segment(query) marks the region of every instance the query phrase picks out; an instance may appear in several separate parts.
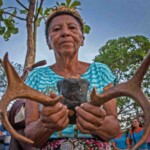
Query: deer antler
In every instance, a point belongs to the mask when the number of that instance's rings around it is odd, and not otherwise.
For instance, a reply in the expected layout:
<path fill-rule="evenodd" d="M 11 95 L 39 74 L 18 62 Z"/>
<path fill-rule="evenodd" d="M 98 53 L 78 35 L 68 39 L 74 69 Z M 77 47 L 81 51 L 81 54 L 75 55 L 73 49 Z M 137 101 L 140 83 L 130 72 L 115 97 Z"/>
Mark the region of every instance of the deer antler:
<path fill-rule="evenodd" d="M 96 92 L 95 88 L 92 90 L 91 95 L 91 102 L 93 105 L 100 106 L 102 105 L 113 98 L 123 96 L 127 96 L 132 98 L 136 101 L 137 101 L 139 105 L 140 105 L 144 112 L 145 117 L 144 118 L 144 133 L 140 141 L 134 146 L 133 150 L 135 150 L 145 141 L 148 136 L 150 132 L 150 102 L 141 89 L 141 83 L 150 65 L 150 50 L 147 56 L 144 60 L 139 68 L 136 72 L 134 76 L 128 81 L 124 83 L 120 84 L 109 89 L 100 94 L 96 94 Z"/>
<path fill-rule="evenodd" d="M 61 97 L 63 96 L 56 97 L 55 99 L 51 99 L 49 96 L 45 95 L 44 94 L 33 89 L 25 84 L 24 83 L 22 79 L 20 78 L 11 64 L 8 59 L 8 54 L 6 53 L 4 57 L 3 64 L 4 69 L 5 69 L 8 81 L 8 85 L 7 89 L 0 102 L 0 113 L 2 117 L 2 122 L 7 130 L 17 139 L 25 142 L 32 143 L 30 144 L 34 143 L 33 141 L 19 134 L 15 131 L 11 125 L 8 120 L 7 113 L 7 107 L 10 102 L 15 99 L 20 98 L 25 98 L 30 99 L 34 101 L 38 102 L 44 105 L 49 105 L 53 106 L 54 105 L 63 98 Z"/>

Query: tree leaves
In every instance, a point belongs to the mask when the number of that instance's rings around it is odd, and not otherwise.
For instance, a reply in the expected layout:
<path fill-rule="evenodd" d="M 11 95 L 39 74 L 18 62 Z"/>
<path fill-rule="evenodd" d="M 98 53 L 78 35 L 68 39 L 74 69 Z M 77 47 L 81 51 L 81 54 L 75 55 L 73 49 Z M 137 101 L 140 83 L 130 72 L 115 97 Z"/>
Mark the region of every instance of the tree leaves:
<path fill-rule="evenodd" d="M 5 31 L 5 27 L 0 27 L 0 35 L 3 35 Z"/>
<path fill-rule="evenodd" d="M 29 12 L 26 10 L 20 10 L 20 14 L 27 14 Z"/>
<path fill-rule="evenodd" d="M 36 22 L 36 26 L 39 27 L 42 19 L 44 18 L 42 17 L 41 17 L 37 19 Z"/>
<path fill-rule="evenodd" d="M 70 5 L 70 8 L 76 8 L 76 7 L 81 5 L 81 3 L 79 1 L 75 1 L 71 3 L 73 4 Z"/>
<path fill-rule="evenodd" d="M 91 27 L 85 24 L 84 27 L 84 33 L 88 34 L 89 33 L 91 28 L 89 28 Z"/>
<path fill-rule="evenodd" d="M 16 18 L 18 19 L 25 20 L 25 18 L 22 18 L 21 15 L 23 15 L 23 16 L 28 14 L 28 10 L 23 7 L 23 9 L 18 9 L 17 7 L 13 8 L 12 6 L 12 8 L 5 12 L 1 7 L 0 12 L 0 20 L 1 24 L 0 29 L 0 34 L 5 40 L 9 40 L 12 34 L 16 34 L 20 31 L 19 30 L 16 26 Z M 39 11 L 39 13 L 37 17 L 36 17 L 35 21 L 36 27 L 39 27 L 42 20 L 46 18 L 51 13 L 52 9 L 52 7 L 50 8 L 46 8 L 44 11 L 43 7 L 38 7 L 38 5 L 34 15 L 36 16 Z M 69 6 L 67 7 L 78 9 L 76 8 L 82 4 L 79 1 L 75 0 L 76 1 L 67 0 L 66 1 L 61 3 L 57 2 L 56 3 L 57 6 Z M 88 34 L 90 31 L 90 27 L 88 25 L 84 24 L 84 33 Z M 3 2 L 4 1 L 0 0 L 0 6 L 3 6 Z M 19 15 L 20 13 L 20 16 L 16 16 Z M 7 9 L 7 8 L 5 9 L 6 11 Z M 36 30 L 35 28 L 34 32 Z"/>
<path fill-rule="evenodd" d="M 15 21 L 11 18 L 7 19 L 4 19 L 4 21 L 5 27 L 0 27 L 0 35 L 3 35 L 3 37 L 6 41 L 10 39 L 8 38 L 10 38 L 11 34 L 17 34 L 18 32 L 18 28 L 16 28 L 14 24 L 15 24 Z"/>
<path fill-rule="evenodd" d="M 128 80 L 132 77 L 150 49 L 150 41 L 147 37 L 136 35 L 138 36 L 122 37 L 121 37 L 117 39 L 110 40 L 103 46 L 99 49 L 99 53 L 100 54 L 95 57 L 94 61 L 100 62 L 108 65 L 116 76 L 118 80 L 118 83 L 124 82 Z M 130 98 L 126 97 L 120 97 L 118 98 L 117 99 L 118 109 L 120 121 L 124 120 L 124 123 L 128 124 L 130 120 L 134 117 L 139 115 L 141 113 L 141 109 L 137 103 Z M 150 69 L 149 69 L 142 83 L 142 88 L 144 93 L 149 97 L 150 97 Z"/>
<path fill-rule="evenodd" d="M 18 29 L 19 28 L 15 27 L 15 22 L 14 17 L 16 16 L 17 12 L 17 11 L 16 9 L 13 9 L 12 13 L 3 11 L 5 10 L 4 9 L 0 9 L 0 20 L 1 24 L 0 29 L 0 35 L 3 36 L 3 37 L 6 41 L 10 39 L 8 38 L 10 38 L 12 34 L 16 34 L 18 33 Z M 6 18 L 7 17 L 3 17 L 3 15 L 6 16 L 6 15 L 5 13 L 11 14 Z"/>
<path fill-rule="evenodd" d="M 66 5 L 69 6 L 71 2 L 71 0 L 66 0 Z"/>
<path fill-rule="evenodd" d="M 14 10 L 10 16 L 9 15 L 8 20 L 13 20 L 13 17 L 16 16 L 17 12 L 15 8 Z"/>
<path fill-rule="evenodd" d="M 0 6 L 4 5 L 3 4 L 3 0 L 0 0 Z"/>

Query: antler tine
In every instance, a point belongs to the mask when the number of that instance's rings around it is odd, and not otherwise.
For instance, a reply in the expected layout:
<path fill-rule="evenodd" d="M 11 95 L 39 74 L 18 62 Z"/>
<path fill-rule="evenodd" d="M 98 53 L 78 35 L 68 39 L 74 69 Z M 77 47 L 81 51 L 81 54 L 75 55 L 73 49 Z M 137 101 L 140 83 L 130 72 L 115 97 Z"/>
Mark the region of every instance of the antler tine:
<path fill-rule="evenodd" d="M 150 65 L 150 51 L 149 49 L 148 55 L 147 55 L 142 63 L 138 69 L 135 74 L 132 78 L 132 80 L 136 80 L 135 83 L 140 85 L 144 77 L 144 76 L 146 73 Z"/>
<path fill-rule="evenodd" d="M 128 91 L 127 93 L 127 88 L 128 84 L 127 83 L 124 83 L 120 84 L 111 88 L 110 88 L 107 90 L 99 94 L 96 93 L 96 89 L 94 88 L 93 88 L 91 93 L 90 96 L 91 100 L 90 103 L 96 106 L 100 106 L 107 102 L 108 101 L 114 98 L 121 96 L 127 95 Z"/>
<path fill-rule="evenodd" d="M 134 92 L 136 96 L 137 93 L 140 89 L 142 80 L 148 69 L 150 65 L 150 50 L 147 56 L 144 60 L 141 65 L 138 69 L 133 77 L 128 81 L 124 83 L 122 83 L 114 87 L 110 88 L 106 91 L 105 91 L 102 93 L 97 95 L 96 93 L 96 89 L 94 87 L 91 93 L 91 102 L 93 105 L 95 104 L 99 106 L 100 106 L 111 99 L 116 97 L 123 96 L 127 96 L 134 97 L 133 94 L 134 96 L 133 92 Z"/>
<path fill-rule="evenodd" d="M 124 83 L 118 85 L 107 90 L 100 94 L 96 94 L 96 89 L 94 88 L 91 93 L 91 103 L 94 105 L 100 106 L 113 98 L 123 96 L 128 96 L 132 98 L 136 101 L 137 101 L 143 110 L 145 115 L 144 122 L 144 128 L 145 130 L 143 135 L 141 139 L 135 146 L 133 149 L 134 150 L 140 145 L 144 142 L 149 134 L 150 130 L 150 103 L 147 97 L 146 97 L 141 89 L 141 83 L 145 74 L 147 71 L 149 67 L 150 63 L 150 51 L 147 56 L 144 60 L 142 64 L 137 71 L 133 77 L 128 81 Z"/>
<path fill-rule="evenodd" d="M 10 63 L 7 62 L 9 62 L 8 59 L 8 53 L 6 53 L 3 60 L 3 66 L 5 70 L 8 81 L 8 85 L 11 86 L 14 84 L 16 83 L 14 82 L 21 82 L 21 78 L 18 78 L 18 75 L 15 70 Z M 11 76 L 12 73 L 14 76 Z M 14 79 L 15 77 L 15 81 Z"/>
<path fill-rule="evenodd" d="M 24 98 L 31 99 L 38 102 L 43 104 L 44 105 L 53 105 L 59 101 L 62 97 L 61 96 L 56 98 L 53 100 L 48 96 L 42 93 L 37 91 L 30 87 L 25 84 L 21 78 L 20 78 L 15 70 L 11 64 L 8 59 L 8 54 L 6 54 L 4 58 L 4 62 L 3 62 L 6 73 L 8 80 L 8 86 L 6 91 L 3 97 L 2 96 L 2 100 L 4 96 L 6 100 L 7 98 L 7 103 L 8 103 L 14 99 L 19 98 Z"/>
<path fill-rule="evenodd" d="M 11 134 L 12 136 L 19 140 L 26 142 L 30 144 L 31 144 L 35 143 L 33 141 L 29 139 L 24 136 L 22 136 L 22 135 L 17 133 L 10 124 L 7 117 L 7 113 L 5 112 L 6 113 L 1 113 L 2 122 L 3 124 L 6 128 Z"/>
<path fill-rule="evenodd" d="M 25 98 L 30 99 L 43 104 L 44 105 L 50 105 L 52 106 L 62 99 L 62 96 L 56 97 L 56 98 L 52 100 L 49 96 L 42 94 L 44 93 L 39 92 L 24 84 L 24 83 L 21 78 L 20 78 L 11 64 L 8 59 L 8 54 L 6 54 L 3 61 L 4 69 L 5 69 L 8 80 L 8 84 L 7 89 L 3 96 L 2 97 L 0 104 L 1 113 L 3 117 L 3 120 L 5 128 L 16 138 L 25 142 L 33 143 L 34 142 L 26 138 L 23 138 L 23 136 L 19 135 L 12 127 L 8 121 L 7 114 L 7 112 L 6 112 L 8 104 L 13 100 L 19 98 Z"/>

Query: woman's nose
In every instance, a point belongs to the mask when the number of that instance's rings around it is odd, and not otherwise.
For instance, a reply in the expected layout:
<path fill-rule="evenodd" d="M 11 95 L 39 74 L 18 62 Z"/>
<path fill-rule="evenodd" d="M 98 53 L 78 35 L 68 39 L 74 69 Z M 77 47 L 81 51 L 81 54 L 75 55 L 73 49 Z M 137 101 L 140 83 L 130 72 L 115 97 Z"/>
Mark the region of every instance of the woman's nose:
<path fill-rule="evenodd" d="M 68 36 L 70 33 L 69 29 L 67 27 L 63 27 L 65 28 L 62 28 L 61 36 Z"/>

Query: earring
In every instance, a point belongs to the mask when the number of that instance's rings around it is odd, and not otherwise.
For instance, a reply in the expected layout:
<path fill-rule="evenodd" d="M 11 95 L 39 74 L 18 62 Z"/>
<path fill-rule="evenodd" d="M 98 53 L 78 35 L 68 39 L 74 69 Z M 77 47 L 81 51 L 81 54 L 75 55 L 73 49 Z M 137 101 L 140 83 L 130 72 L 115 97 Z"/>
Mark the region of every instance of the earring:
<path fill-rule="evenodd" d="M 81 45 L 82 46 L 85 44 L 82 42 Z"/>

